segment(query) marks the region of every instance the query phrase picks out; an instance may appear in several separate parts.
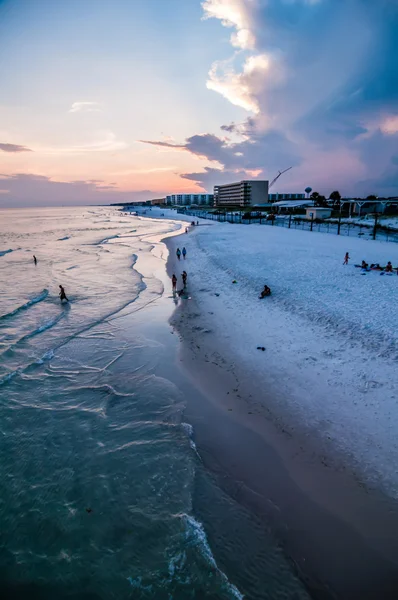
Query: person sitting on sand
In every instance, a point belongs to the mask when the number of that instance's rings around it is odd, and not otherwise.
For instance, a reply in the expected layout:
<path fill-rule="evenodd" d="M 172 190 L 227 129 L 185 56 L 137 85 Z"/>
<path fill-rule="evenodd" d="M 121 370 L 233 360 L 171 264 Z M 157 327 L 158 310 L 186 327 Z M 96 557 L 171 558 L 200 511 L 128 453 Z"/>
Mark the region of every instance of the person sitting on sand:
<path fill-rule="evenodd" d="M 363 269 L 367 269 L 368 267 L 368 262 L 367 264 L 365 260 L 362 260 L 361 267 Z"/>
<path fill-rule="evenodd" d="M 174 273 L 172 276 L 172 287 L 174 293 L 176 291 L 177 279 L 176 275 Z"/>
<path fill-rule="evenodd" d="M 178 248 L 177 247 L 176 253 L 178 260 L 180 260 L 181 254 L 181 250 Z"/>
<path fill-rule="evenodd" d="M 382 268 L 379 263 L 374 263 L 376 264 L 372 264 L 370 268 L 372 269 L 370 270 L 382 270 Z"/>
<path fill-rule="evenodd" d="M 385 268 L 385 272 L 390 273 L 392 273 L 393 269 L 391 261 L 388 261 L 388 262 Z"/>
<path fill-rule="evenodd" d="M 185 289 L 187 282 L 187 272 L 184 270 L 182 274 L 183 285 Z"/>
<path fill-rule="evenodd" d="M 260 295 L 260 299 L 262 299 L 266 297 L 271 295 L 271 289 L 266 285 L 264 285 L 264 289 L 262 291 Z"/>
<path fill-rule="evenodd" d="M 59 285 L 60 291 L 59 296 L 62 304 L 63 300 L 65 300 L 67 302 L 69 302 L 68 298 L 66 296 L 65 291 L 62 285 Z"/>

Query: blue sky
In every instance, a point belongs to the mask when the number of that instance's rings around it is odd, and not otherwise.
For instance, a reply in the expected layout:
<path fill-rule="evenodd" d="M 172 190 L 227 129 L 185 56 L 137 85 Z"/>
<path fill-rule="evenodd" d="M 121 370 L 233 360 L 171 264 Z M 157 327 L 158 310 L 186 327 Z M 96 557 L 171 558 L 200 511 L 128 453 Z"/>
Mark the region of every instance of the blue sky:
<path fill-rule="evenodd" d="M 0 206 L 100 202 L 147 198 L 180 191 L 211 190 L 215 183 L 253 177 L 272 179 L 278 170 L 293 165 L 275 191 L 301 191 L 309 185 L 327 195 L 336 188 L 344 195 L 398 195 L 398 2 L 392 0 L 74 0 L 0 0 Z"/>

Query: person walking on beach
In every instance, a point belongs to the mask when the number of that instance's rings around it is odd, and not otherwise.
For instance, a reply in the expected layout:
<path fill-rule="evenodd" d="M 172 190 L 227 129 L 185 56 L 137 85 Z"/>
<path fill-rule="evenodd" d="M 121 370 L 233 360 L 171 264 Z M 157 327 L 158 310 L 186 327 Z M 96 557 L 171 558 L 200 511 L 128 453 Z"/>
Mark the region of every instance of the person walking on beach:
<path fill-rule="evenodd" d="M 172 277 L 172 287 L 174 293 L 176 290 L 177 282 L 177 278 L 175 274 L 173 274 Z"/>
<path fill-rule="evenodd" d="M 182 254 L 184 259 L 186 259 L 186 256 L 187 252 L 185 247 L 183 247 Z"/>
<path fill-rule="evenodd" d="M 60 291 L 59 296 L 62 304 L 63 300 L 65 300 L 67 302 L 69 302 L 68 298 L 66 296 L 65 291 L 62 285 L 59 285 Z"/>
<path fill-rule="evenodd" d="M 196 223 L 197 227 L 199 225 L 199 221 L 197 221 Z"/>
<path fill-rule="evenodd" d="M 178 248 L 177 247 L 176 254 L 179 261 L 181 257 L 181 250 Z"/>
<path fill-rule="evenodd" d="M 349 253 L 350 252 L 346 252 L 345 255 L 343 265 L 347 265 L 350 258 Z"/>
<path fill-rule="evenodd" d="M 184 270 L 182 274 L 183 286 L 185 289 L 187 282 L 187 272 Z"/>
<path fill-rule="evenodd" d="M 35 255 L 33 255 L 34 264 L 37 265 L 37 259 Z"/>

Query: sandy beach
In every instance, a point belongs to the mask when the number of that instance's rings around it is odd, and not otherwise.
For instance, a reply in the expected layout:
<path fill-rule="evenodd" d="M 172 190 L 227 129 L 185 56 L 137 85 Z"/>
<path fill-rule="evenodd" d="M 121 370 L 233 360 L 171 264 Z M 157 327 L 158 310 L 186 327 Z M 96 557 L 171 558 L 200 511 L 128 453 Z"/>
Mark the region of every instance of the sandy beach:
<path fill-rule="evenodd" d="M 193 284 L 189 274 L 195 270 L 198 249 L 193 240 L 201 229 L 209 226 L 202 220 L 200 226 L 186 235 L 169 238 L 166 242 L 170 252 L 167 267 L 169 276 L 186 268 L 188 276 L 187 298 L 181 300 L 170 322 L 181 338 L 180 365 L 204 397 L 200 405 L 194 400 L 189 401 L 184 419 L 193 425 L 196 446 L 206 468 L 212 472 L 221 488 L 237 502 L 259 518 L 264 528 L 273 535 L 285 554 L 296 566 L 298 574 L 314 598 L 365 599 L 396 598 L 398 589 L 397 537 L 398 529 L 397 505 L 395 500 L 364 479 L 361 472 L 333 442 L 307 428 L 286 412 L 285 387 L 279 385 L 266 363 L 261 372 L 249 371 L 240 359 L 236 348 L 228 344 L 220 329 L 220 323 L 209 307 L 209 297 L 219 300 L 212 290 Z M 178 264 L 175 254 L 176 247 L 183 244 L 188 248 L 187 260 Z M 217 539 L 212 539 L 213 546 L 217 555 Z M 285 377 L 289 376 L 289 365 L 285 366 Z M 251 557 L 251 564 L 257 560 L 256 555 Z M 247 341 L 241 336 L 241 346 Z"/>

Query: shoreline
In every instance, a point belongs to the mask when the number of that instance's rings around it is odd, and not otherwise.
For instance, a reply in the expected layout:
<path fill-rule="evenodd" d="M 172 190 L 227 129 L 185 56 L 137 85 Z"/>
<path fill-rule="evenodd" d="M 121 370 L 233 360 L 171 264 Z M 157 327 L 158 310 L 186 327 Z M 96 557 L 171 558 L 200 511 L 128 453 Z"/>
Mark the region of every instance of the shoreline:
<path fill-rule="evenodd" d="M 204 464 L 216 477 L 227 493 L 233 493 L 234 499 L 264 520 L 271 529 L 288 557 L 296 566 L 302 580 L 315 598 L 351 598 L 356 595 L 364 599 L 395 598 L 398 587 L 398 566 L 396 560 L 398 522 L 396 502 L 376 490 L 370 490 L 350 469 L 343 469 L 341 457 L 337 456 L 337 466 L 329 448 L 320 445 L 298 429 L 291 431 L 282 411 L 276 415 L 275 405 L 234 363 L 230 349 L 220 348 L 212 333 L 213 322 L 210 315 L 203 315 L 196 299 L 180 302 L 170 321 L 181 338 L 180 365 L 207 400 L 206 407 L 188 401 L 186 418 L 194 428 L 196 445 Z M 169 250 L 167 270 L 170 277 L 176 265 L 175 253 L 176 241 L 175 236 L 164 241 Z M 255 402 L 260 392 L 262 403 Z"/>

